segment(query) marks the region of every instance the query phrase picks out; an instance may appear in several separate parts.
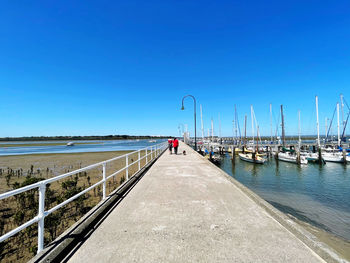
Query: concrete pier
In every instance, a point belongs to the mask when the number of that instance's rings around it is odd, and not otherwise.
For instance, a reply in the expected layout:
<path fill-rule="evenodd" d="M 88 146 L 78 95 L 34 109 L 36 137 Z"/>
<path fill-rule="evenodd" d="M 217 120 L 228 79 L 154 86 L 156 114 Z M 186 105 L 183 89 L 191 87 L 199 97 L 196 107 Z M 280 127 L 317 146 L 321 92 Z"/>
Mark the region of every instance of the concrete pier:
<path fill-rule="evenodd" d="M 226 174 L 184 144 L 180 144 L 178 155 L 170 155 L 167 150 L 141 180 L 71 257 L 68 262 L 221 262 L 326 262 L 298 237 L 279 222 L 259 204 L 228 178 Z M 187 154 L 183 156 L 182 151 L 186 150 Z"/>

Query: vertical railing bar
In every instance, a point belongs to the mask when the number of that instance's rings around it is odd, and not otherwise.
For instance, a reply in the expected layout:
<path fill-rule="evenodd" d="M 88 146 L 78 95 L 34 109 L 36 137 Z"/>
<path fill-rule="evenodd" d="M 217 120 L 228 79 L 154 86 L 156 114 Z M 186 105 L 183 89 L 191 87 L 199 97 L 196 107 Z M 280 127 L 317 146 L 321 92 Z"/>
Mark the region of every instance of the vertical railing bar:
<path fill-rule="evenodd" d="M 149 164 L 148 163 L 148 151 L 147 150 L 148 148 L 146 146 L 146 164 L 145 165 Z"/>
<path fill-rule="evenodd" d="M 128 173 L 129 169 L 128 164 L 128 155 L 126 155 L 126 180 L 130 179 L 129 178 L 129 174 Z"/>
<path fill-rule="evenodd" d="M 141 150 L 139 150 L 138 153 L 138 171 L 142 170 L 141 169 L 141 162 L 140 164 L 141 160 Z"/>
<path fill-rule="evenodd" d="M 45 214 L 44 216 L 45 210 L 45 198 L 46 184 L 41 184 L 39 187 L 39 208 L 38 215 L 39 219 L 38 224 L 38 246 L 37 253 L 41 252 L 43 250 L 44 246 L 44 222 Z"/>
<path fill-rule="evenodd" d="M 103 170 L 102 172 L 103 180 L 103 199 L 106 199 L 106 163 L 103 163 L 103 168 L 102 166 Z"/>

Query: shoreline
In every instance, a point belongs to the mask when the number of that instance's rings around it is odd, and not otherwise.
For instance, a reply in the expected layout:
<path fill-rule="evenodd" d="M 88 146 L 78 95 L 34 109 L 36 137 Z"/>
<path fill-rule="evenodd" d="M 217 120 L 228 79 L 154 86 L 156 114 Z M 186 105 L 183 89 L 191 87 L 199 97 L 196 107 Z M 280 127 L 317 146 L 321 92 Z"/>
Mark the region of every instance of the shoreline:
<path fill-rule="evenodd" d="M 57 142 L 43 143 L 37 142 L 39 143 L 32 143 L 14 144 L 0 144 L 0 148 L 18 147 L 22 147 L 47 146 L 67 146 L 68 141 L 66 142 Z M 93 145 L 97 144 L 101 144 L 102 143 L 94 142 L 74 142 L 75 145 L 88 145 L 93 144 Z"/>

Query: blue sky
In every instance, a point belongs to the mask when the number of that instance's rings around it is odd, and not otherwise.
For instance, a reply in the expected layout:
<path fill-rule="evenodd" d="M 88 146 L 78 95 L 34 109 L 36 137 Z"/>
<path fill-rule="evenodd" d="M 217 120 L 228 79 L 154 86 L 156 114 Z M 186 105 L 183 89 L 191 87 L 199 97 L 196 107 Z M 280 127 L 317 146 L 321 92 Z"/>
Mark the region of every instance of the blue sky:
<path fill-rule="evenodd" d="M 202 104 L 205 130 L 210 127 L 210 119 L 214 120 L 215 130 L 218 134 L 218 114 L 220 114 L 222 135 L 232 136 L 232 122 L 236 103 L 242 127 L 245 113 L 250 117 L 250 105 L 253 105 L 262 134 L 270 134 L 269 109 L 270 102 L 277 120 L 280 104 L 284 105 L 287 134 L 297 134 L 297 110 L 301 110 L 303 134 L 315 133 L 315 95 L 319 95 L 321 132 L 324 132 L 325 117 L 330 118 L 341 93 L 350 103 L 350 1 L 117 1 L 22 1 L 10 0 L 1 2 L 0 19 L 0 137 L 7 136 L 121 134 L 178 135 L 179 123 L 187 124 L 193 135 L 193 102 L 189 99 L 185 100 L 186 111 L 180 111 L 182 97 L 187 94 L 193 94 L 197 100 L 197 129 L 200 136 L 199 104 Z"/>

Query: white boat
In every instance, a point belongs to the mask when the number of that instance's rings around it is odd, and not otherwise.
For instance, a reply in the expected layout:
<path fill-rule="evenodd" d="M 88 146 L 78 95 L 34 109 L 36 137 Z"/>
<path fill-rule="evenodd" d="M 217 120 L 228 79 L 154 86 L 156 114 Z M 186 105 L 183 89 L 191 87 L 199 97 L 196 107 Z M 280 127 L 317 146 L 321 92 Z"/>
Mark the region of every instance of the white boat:
<path fill-rule="evenodd" d="M 156 142 L 156 140 L 149 140 L 148 142 L 152 143 Z"/>
<path fill-rule="evenodd" d="M 280 152 L 279 154 L 278 152 L 278 160 L 293 163 L 298 163 L 297 160 L 297 156 L 295 155 L 293 155 L 287 152 L 285 153 Z M 300 156 L 300 163 L 303 164 L 308 164 L 308 161 L 306 157 L 304 156 Z"/>
<path fill-rule="evenodd" d="M 306 152 L 300 152 L 301 156 L 306 158 L 309 162 L 317 162 L 319 158 L 318 153 Z"/>
<path fill-rule="evenodd" d="M 74 146 L 74 142 L 68 142 L 66 146 Z"/>
<path fill-rule="evenodd" d="M 331 162 L 344 163 L 344 159 L 343 154 L 342 152 L 322 152 L 322 156 L 325 161 L 327 162 Z M 346 162 L 350 162 L 350 156 L 346 156 Z"/>
<path fill-rule="evenodd" d="M 251 153 L 240 153 L 238 154 L 240 159 L 247 162 L 260 164 L 264 164 L 266 161 L 266 159 L 256 155 L 254 160 L 253 157 Z"/>

